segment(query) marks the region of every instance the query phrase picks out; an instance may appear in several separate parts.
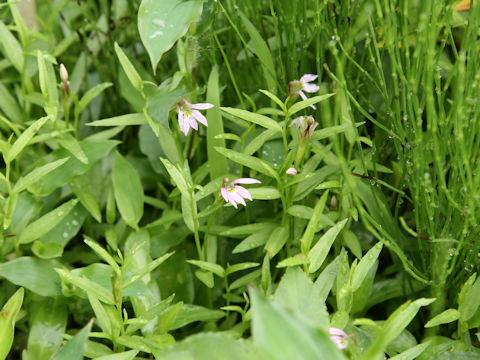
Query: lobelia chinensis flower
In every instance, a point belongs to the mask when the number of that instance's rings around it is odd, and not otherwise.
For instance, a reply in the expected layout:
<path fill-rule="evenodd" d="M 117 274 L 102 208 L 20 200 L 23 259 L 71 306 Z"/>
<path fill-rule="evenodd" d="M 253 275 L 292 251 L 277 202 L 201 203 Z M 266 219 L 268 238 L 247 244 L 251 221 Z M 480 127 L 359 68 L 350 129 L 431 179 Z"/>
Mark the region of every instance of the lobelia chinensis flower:
<path fill-rule="evenodd" d="M 320 88 L 318 85 L 309 83 L 317 79 L 318 75 L 310 74 L 305 74 L 298 80 L 294 80 L 289 83 L 289 95 L 291 98 L 295 98 L 299 96 L 304 100 L 308 99 L 304 92 L 312 93 L 317 92 Z M 317 108 L 313 105 L 309 105 L 314 109 Z"/>
<path fill-rule="evenodd" d="M 201 123 L 206 126 L 209 126 L 206 117 L 197 110 L 204 110 L 212 108 L 215 105 L 207 103 L 201 103 L 193 104 L 189 103 L 186 99 L 182 99 L 176 106 L 178 114 L 178 120 L 180 129 L 186 137 L 190 129 L 198 130 L 198 125 L 197 121 Z"/>
<path fill-rule="evenodd" d="M 330 339 L 334 342 L 337 347 L 342 350 L 346 348 L 348 345 L 348 337 L 346 333 L 342 330 L 337 328 L 333 327 L 329 328 Z"/>
<path fill-rule="evenodd" d="M 312 116 L 300 116 L 295 119 L 291 122 L 290 126 L 295 125 L 299 131 L 300 133 L 300 137 L 303 141 L 303 139 L 309 140 L 313 134 L 314 131 L 318 124 L 314 119 Z"/>
<path fill-rule="evenodd" d="M 243 187 L 235 184 L 250 184 L 261 183 L 261 181 L 251 178 L 240 178 L 233 181 L 229 183 L 229 179 L 224 177 L 223 185 L 221 189 L 221 194 L 224 199 L 227 203 L 230 202 L 237 209 L 237 203 L 247 206 L 244 199 L 252 200 L 251 193 Z"/>

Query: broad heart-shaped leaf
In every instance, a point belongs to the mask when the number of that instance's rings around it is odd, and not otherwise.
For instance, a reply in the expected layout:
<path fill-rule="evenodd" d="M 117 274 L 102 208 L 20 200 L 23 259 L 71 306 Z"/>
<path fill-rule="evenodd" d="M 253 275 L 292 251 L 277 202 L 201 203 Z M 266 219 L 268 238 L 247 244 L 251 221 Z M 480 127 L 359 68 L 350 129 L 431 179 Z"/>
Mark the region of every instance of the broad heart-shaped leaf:
<path fill-rule="evenodd" d="M 268 360 L 270 359 L 260 352 L 250 340 L 238 339 L 224 333 L 204 333 L 192 336 L 182 341 L 177 343 L 162 353 L 161 360 L 207 360 L 218 359 L 241 360 Z"/>
<path fill-rule="evenodd" d="M 59 277 L 53 269 L 54 267 L 54 262 L 30 257 L 21 257 L 10 261 L 0 264 L 0 277 L 2 277 L 17 285 L 22 286 L 42 296 L 61 296 L 61 282 Z"/>
<path fill-rule="evenodd" d="M 115 156 L 112 176 L 115 199 L 120 213 L 125 222 L 134 228 L 137 228 L 139 221 L 143 215 L 144 197 L 143 188 L 138 173 L 130 162 L 118 153 Z"/>
<path fill-rule="evenodd" d="M 327 333 L 315 327 L 309 322 L 302 317 L 298 317 L 288 311 L 277 304 L 269 302 L 262 297 L 257 290 L 251 288 L 249 292 L 252 302 L 252 331 L 254 343 L 261 349 L 270 355 L 271 359 L 286 359 L 307 360 L 316 359 L 345 360 L 344 356 L 336 347 L 330 339 Z"/>
<path fill-rule="evenodd" d="M 162 55 L 172 47 L 188 30 L 189 26 L 199 18 L 202 12 L 203 1 L 199 0 L 143 0 L 138 11 L 138 27 L 141 39 L 149 54 L 154 73 Z"/>
<path fill-rule="evenodd" d="M 3 307 L 0 313 L 0 360 L 4 360 L 8 354 L 12 345 L 14 336 L 15 320 L 16 316 L 21 308 L 23 301 L 24 293 L 24 289 L 20 288 L 14 293 Z"/>
<path fill-rule="evenodd" d="M 93 323 L 93 318 L 89 323 L 72 338 L 68 341 L 65 345 L 53 358 L 53 360 L 83 360 L 83 355 L 86 349 L 86 345 L 91 328 Z"/>

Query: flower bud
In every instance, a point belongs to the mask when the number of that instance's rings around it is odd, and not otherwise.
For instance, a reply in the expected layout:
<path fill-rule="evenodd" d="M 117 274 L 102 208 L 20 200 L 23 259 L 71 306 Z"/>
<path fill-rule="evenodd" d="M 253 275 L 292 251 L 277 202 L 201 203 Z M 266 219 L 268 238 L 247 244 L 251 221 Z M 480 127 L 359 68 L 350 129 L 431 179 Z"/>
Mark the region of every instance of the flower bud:
<path fill-rule="evenodd" d="M 296 169 L 294 167 L 290 167 L 290 168 L 286 170 L 286 174 L 293 176 L 297 174 L 298 173 Z"/>
<path fill-rule="evenodd" d="M 68 73 L 66 68 L 63 63 L 61 64 L 60 65 L 60 77 L 63 83 L 67 83 L 68 81 Z"/>

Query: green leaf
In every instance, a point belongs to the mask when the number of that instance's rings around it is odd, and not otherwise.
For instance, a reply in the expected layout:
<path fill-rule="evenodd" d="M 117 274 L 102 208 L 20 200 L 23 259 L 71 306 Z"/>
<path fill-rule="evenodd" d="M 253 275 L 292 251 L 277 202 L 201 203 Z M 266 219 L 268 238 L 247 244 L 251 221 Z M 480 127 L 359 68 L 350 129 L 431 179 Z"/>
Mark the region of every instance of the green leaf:
<path fill-rule="evenodd" d="M 163 352 L 161 356 L 162 360 L 207 360 L 218 359 L 241 360 L 266 360 L 265 354 L 261 353 L 250 340 L 238 339 L 226 333 L 218 332 L 213 333 L 203 333 L 191 336 L 175 344 Z"/>
<path fill-rule="evenodd" d="M 36 258 L 28 257 L 22 257 L 0 264 L 0 276 L 5 278 L 9 281 L 19 286 L 23 286 L 29 290 L 43 296 L 62 296 L 61 283 L 59 278 L 53 268 L 52 262 Z"/>
<path fill-rule="evenodd" d="M 97 199 L 92 190 L 92 186 L 89 177 L 84 175 L 80 175 L 72 179 L 70 183 L 70 186 L 73 192 L 83 206 L 94 217 L 96 221 L 100 223 L 102 219 L 100 208 Z"/>
<path fill-rule="evenodd" d="M 178 188 L 182 195 L 186 197 L 187 198 L 189 198 L 191 194 L 190 193 L 186 178 L 185 177 L 180 171 L 179 169 L 166 159 L 161 158 L 161 160 L 170 176 L 171 176 L 174 183 Z"/>
<path fill-rule="evenodd" d="M 282 196 L 281 195 L 277 188 L 271 187 L 254 187 L 256 188 L 252 188 L 248 189 L 252 197 L 252 199 L 261 200 L 269 200 L 278 199 Z"/>
<path fill-rule="evenodd" d="M 59 257 L 63 254 L 63 246 L 57 243 L 53 242 L 48 242 L 44 243 L 36 239 L 32 245 L 32 252 L 38 257 L 44 259 L 49 259 Z"/>
<path fill-rule="evenodd" d="M 53 67 L 52 62 L 56 63 L 56 60 L 48 54 L 44 54 L 41 50 L 37 50 L 37 61 L 39 73 L 39 80 L 41 91 L 47 105 L 44 107 L 47 114 L 56 117 L 58 111 L 59 105 L 59 100 L 58 93 L 56 76 Z"/>
<path fill-rule="evenodd" d="M 257 232 L 252 234 L 247 237 L 242 241 L 233 249 L 232 253 L 235 254 L 251 250 L 260 246 L 264 245 L 267 241 L 274 227 L 269 227 Z"/>
<path fill-rule="evenodd" d="M 302 314 L 307 319 L 313 322 L 311 323 L 324 331 L 328 331 L 329 319 L 327 309 L 324 302 L 319 298 L 318 291 L 308 276 L 298 267 L 289 267 L 279 283 L 274 295 L 274 302 L 292 311 L 296 314 Z"/>
<path fill-rule="evenodd" d="M 138 13 L 138 28 L 141 39 L 149 55 L 154 73 L 156 72 L 157 65 L 163 54 L 171 48 L 175 43 L 179 39 L 185 34 L 192 23 L 196 22 L 202 13 L 203 1 L 197 0 L 142 0 Z"/>
<path fill-rule="evenodd" d="M 87 295 L 91 306 L 94 312 L 99 325 L 103 332 L 108 336 L 112 336 L 112 324 L 109 317 L 105 307 L 110 305 L 103 305 L 92 292 L 88 292 Z"/>
<path fill-rule="evenodd" d="M 113 167 L 112 176 L 115 199 L 120 214 L 127 224 L 136 229 L 138 228 L 138 221 L 143 217 L 144 197 L 143 188 L 138 174 L 135 168 L 130 162 L 117 152 L 115 156 Z"/>
<path fill-rule="evenodd" d="M 66 328 L 67 320 L 67 308 L 63 301 L 60 297 L 50 298 L 44 298 L 39 301 L 32 302 L 29 307 L 29 313 L 30 317 L 29 321 L 30 327 L 30 331 L 28 335 L 28 345 L 24 359 L 49 360 L 54 353 L 60 346 L 62 342 L 62 336 Z"/>
<path fill-rule="evenodd" d="M 74 208 L 78 201 L 77 199 L 72 199 L 46 214 L 32 223 L 27 226 L 20 234 L 17 241 L 21 244 L 26 244 L 31 242 L 41 237 L 47 233 L 52 229 L 66 217 L 70 211 Z"/>
<path fill-rule="evenodd" d="M 154 119 L 156 123 L 162 125 L 164 128 L 169 129 L 169 124 L 168 119 L 171 108 L 183 99 L 188 94 L 183 88 L 179 88 L 172 90 L 167 87 L 159 87 L 148 96 L 146 105 L 147 107 L 148 114 Z"/>
<path fill-rule="evenodd" d="M 448 323 L 458 320 L 460 317 L 460 313 L 458 310 L 454 309 L 447 309 L 430 320 L 424 325 L 424 327 L 429 328 Z"/>
<path fill-rule="evenodd" d="M 260 61 L 268 86 L 269 90 L 275 91 L 277 83 L 275 68 L 271 53 L 265 41 L 260 35 L 258 31 L 255 27 L 249 20 L 242 11 L 238 10 L 238 13 L 246 29 L 250 36 L 252 43 L 252 49 L 253 51 Z"/>
<path fill-rule="evenodd" d="M 252 156 L 246 155 L 226 148 L 214 147 L 218 152 L 226 157 L 231 160 L 235 162 L 248 167 L 264 174 L 273 178 L 278 179 L 278 175 L 274 169 L 269 163 L 265 161 Z"/>
<path fill-rule="evenodd" d="M 10 120 L 14 123 L 18 124 L 22 122 L 22 118 L 23 116 L 19 106 L 15 99 L 10 93 L 6 86 L 2 83 L 0 83 L 0 92 L 2 95 L 0 98 L 0 108 Z M 0 38 L 5 39 L 1 36 L 0 34 Z M 1 119 L 5 122 L 4 118 Z M 1 29 L 1 24 L 0 27 Z"/>
<path fill-rule="evenodd" d="M 319 269 L 323 263 L 332 245 L 338 234 L 343 228 L 348 220 L 349 219 L 344 219 L 328 230 L 317 242 L 308 254 L 308 259 L 310 260 L 309 273 L 313 273 Z"/>
<path fill-rule="evenodd" d="M 102 286 L 96 282 L 90 280 L 84 276 L 78 276 L 69 271 L 65 269 L 60 269 L 58 268 L 54 270 L 60 275 L 63 280 L 72 284 L 78 287 L 88 293 L 91 292 L 99 300 L 107 304 L 114 304 L 115 302 L 112 293 Z"/>
<path fill-rule="evenodd" d="M 23 302 L 24 293 L 24 289 L 20 288 L 14 293 L 3 307 L 0 313 L 0 360 L 4 360 L 7 356 L 10 351 L 13 342 L 14 336 L 15 320 L 18 313 L 19 312 Z"/>
<path fill-rule="evenodd" d="M 229 114 L 242 119 L 269 129 L 275 130 L 282 133 L 282 128 L 279 123 L 267 117 L 266 116 L 240 109 L 233 108 L 227 107 L 221 107 L 221 110 Z"/>
<path fill-rule="evenodd" d="M 220 265 L 204 261 L 196 260 L 187 260 L 187 262 L 196 266 L 204 270 L 209 271 L 217 275 L 218 276 L 223 278 L 225 275 L 225 269 L 221 266 Z"/>
<path fill-rule="evenodd" d="M 134 113 L 130 114 L 127 114 L 100 120 L 98 120 L 85 124 L 91 126 L 101 127 L 106 126 L 129 126 L 147 124 L 147 120 L 143 113 Z"/>
<path fill-rule="evenodd" d="M 85 140 L 79 142 L 81 147 L 88 159 L 88 164 L 84 164 L 77 159 L 72 157 L 64 164 L 55 169 L 42 178 L 36 187 L 32 186 L 32 190 L 42 195 L 48 195 L 54 190 L 68 183 L 73 177 L 84 173 L 97 161 L 104 158 L 111 150 L 115 146 L 120 142 L 112 140 L 96 141 L 91 141 Z M 54 152 L 53 155 L 53 159 L 59 159 L 67 157 L 69 154 L 65 149 L 61 149 Z M 49 154 L 49 160 L 52 156 L 52 154 Z"/>
<path fill-rule="evenodd" d="M 328 194 L 328 191 L 325 191 L 321 197 L 317 202 L 313 211 L 313 213 L 302 237 L 300 240 L 302 253 L 307 254 L 310 250 L 311 244 L 313 240 L 314 235 L 317 230 L 318 224 L 319 221 L 325 206 Z"/>
<path fill-rule="evenodd" d="M 0 21 L 0 37 L 2 40 L 2 45 L 0 49 L 3 49 L 4 55 L 17 70 L 21 75 L 24 70 L 24 59 L 23 50 L 21 45 L 15 37 L 8 29 L 2 21 Z"/>
<path fill-rule="evenodd" d="M 211 321 L 215 321 L 225 316 L 225 312 L 218 310 L 212 310 L 201 306 L 186 304 L 182 304 L 180 312 L 176 316 L 174 321 L 170 329 L 173 330 L 178 329 L 189 324 L 193 322 L 200 321 L 204 321 L 206 322 Z"/>
<path fill-rule="evenodd" d="M 337 276 L 337 259 L 336 259 L 325 267 L 318 277 L 314 284 L 318 295 L 319 300 L 323 302 L 327 299 L 329 293 L 333 286 L 335 280 Z"/>
<path fill-rule="evenodd" d="M 415 346 L 397 355 L 390 358 L 390 360 L 412 360 L 417 359 L 418 356 L 423 353 L 427 347 L 429 347 L 432 341 L 427 341 L 423 343 Z"/>
<path fill-rule="evenodd" d="M 383 247 L 382 243 L 378 243 L 370 249 L 362 258 L 356 267 L 352 279 L 352 291 L 354 292 L 359 289 L 366 277 L 370 269 L 374 266 Z"/>
<path fill-rule="evenodd" d="M 228 171 L 227 160 L 216 151 L 215 147 L 225 148 L 225 140 L 221 138 L 217 138 L 218 135 L 222 135 L 224 131 L 223 121 L 220 109 L 220 96 L 218 67 L 214 66 L 211 72 L 208 81 L 206 102 L 214 105 L 214 107 L 207 110 L 207 119 L 209 119 L 209 125 L 207 128 L 207 153 L 210 167 L 210 179 L 212 180 L 225 175 Z"/>
<path fill-rule="evenodd" d="M 94 360 L 131 360 L 135 359 L 136 355 L 138 354 L 139 350 L 132 350 L 124 352 L 108 355 L 103 356 L 95 358 Z"/>
<path fill-rule="evenodd" d="M 226 270 L 225 272 L 225 276 L 236 272 L 246 270 L 255 267 L 259 266 L 261 264 L 251 262 L 247 262 L 245 263 L 240 263 L 232 265 L 228 265 Z"/>
<path fill-rule="evenodd" d="M 338 125 L 320 129 L 315 131 L 310 139 L 311 141 L 324 139 L 334 135 L 337 134 L 342 133 L 351 128 L 351 124 L 341 124 L 343 125 Z M 364 124 L 366 122 L 358 122 L 354 124 L 358 127 Z"/>
<path fill-rule="evenodd" d="M 140 76 L 128 58 L 118 44 L 115 41 L 114 47 L 118 58 L 122 67 L 130 82 L 137 91 L 143 92 L 143 82 Z"/>
<path fill-rule="evenodd" d="M 18 138 L 8 150 L 6 155 L 4 155 L 6 162 L 11 162 L 18 157 L 18 156 L 22 151 L 28 144 L 33 137 L 48 120 L 51 119 L 51 116 L 47 116 L 41 118 L 36 121 L 25 130 Z"/>
<path fill-rule="evenodd" d="M 251 141 L 248 144 L 245 148 L 243 152 L 244 154 L 248 155 L 252 155 L 256 152 L 270 139 L 274 136 L 279 134 L 276 130 L 269 129 L 264 131 L 257 136 Z M 282 152 L 283 150 L 283 143 L 282 145 Z"/>
<path fill-rule="evenodd" d="M 259 90 L 259 91 L 267 96 L 273 101 L 281 108 L 283 112 L 287 112 L 287 109 L 284 103 L 274 94 L 266 90 L 260 89 Z"/>
<path fill-rule="evenodd" d="M 309 322 L 306 321 L 301 317 L 296 316 L 278 305 L 274 303 L 267 302 L 254 288 L 250 288 L 250 295 L 252 303 L 252 332 L 254 343 L 260 348 L 270 355 L 274 359 L 285 359 L 308 360 L 315 359 L 344 360 L 345 358 L 332 342 L 326 332 L 320 330 Z"/>
<path fill-rule="evenodd" d="M 273 258 L 283 247 L 287 241 L 289 236 L 289 232 L 288 232 L 287 228 L 283 227 L 277 227 L 270 235 L 264 249 L 267 253 L 270 258 Z"/>
<path fill-rule="evenodd" d="M 98 255 L 106 262 L 109 264 L 112 269 L 116 272 L 119 277 L 121 276 L 121 271 L 119 266 L 117 263 L 109 253 L 102 247 L 94 241 L 87 236 L 85 234 L 85 237 L 84 242 Z"/>
<path fill-rule="evenodd" d="M 64 345 L 64 347 L 54 356 L 52 360 L 82 360 L 84 353 L 86 349 L 86 345 L 92 325 L 94 320 L 92 318 L 89 323 Z"/>
<path fill-rule="evenodd" d="M 298 254 L 292 257 L 289 257 L 281 261 L 277 264 L 277 268 L 288 267 L 303 265 L 308 264 L 308 260 L 304 254 Z"/>
<path fill-rule="evenodd" d="M 112 86 L 114 84 L 109 82 L 105 82 L 97 85 L 94 87 L 88 90 L 82 97 L 75 108 L 75 110 L 76 114 L 80 114 L 88 105 L 93 99 L 99 95 L 106 89 Z"/>
<path fill-rule="evenodd" d="M 63 134 L 62 136 L 58 137 L 57 136 L 57 140 L 62 147 L 64 148 L 74 156 L 80 161 L 85 164 L 88 164 L 88 159 L 85 153 L 76 138 L 69 134 Z"/>
<path fill-rule="evenodd" d="M 329 98 L 330 97 L 334 95 L 335 94 L 323 94 L 325 95 L 321 95 L 310 98 L 309 99 L 298 102 L 292 105 L 288 110 L 289 115 L 293 115 L 299 111 L 304 109 L 310 106 Z"/>
<path fill-rule="evenodd" d="M 70 157 L 66 157 L 52 162 L 34 169 L 26 175 L 20 178 L 15 184 L 14 189 L 13 188 L 14 193 L 19 193 L 27 188 L 31 185 L 37 182 L 49 173 L 65 163 Z"/>
<path fill-rule="evenodd" d="M 361 358 L 365 360 L 374 360 L 383 358 L 384 352 L 389 344 L 396 339 L 416 315 L 421 306 L 426 306 L 432 303 L 436 299 L 430 299 L 422 298 L 412 302 L 408 301 L 402 305 L 391 314 L 381 329 L 378 335 Z"/>

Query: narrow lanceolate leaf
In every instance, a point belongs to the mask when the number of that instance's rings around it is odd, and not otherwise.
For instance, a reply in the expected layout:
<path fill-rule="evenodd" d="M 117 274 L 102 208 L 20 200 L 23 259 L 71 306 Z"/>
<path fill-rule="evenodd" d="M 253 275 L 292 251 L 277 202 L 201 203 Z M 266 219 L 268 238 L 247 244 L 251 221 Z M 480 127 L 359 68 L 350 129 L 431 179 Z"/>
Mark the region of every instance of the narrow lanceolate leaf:
<path fill-rule="evenodd" d="M 52 360 L 81 360 L 84 358 L 83 356 L 86 350 L 87 342 L 92 325 L 94 320 L 92 318 L 89 323 L 72 338 L 68 341 L 62 349 L 54 356 Z"/>
<path fill-rule="evenodd" d="M 84 276 L 80 276 L 76 275 L 69 271 L 65 269 L 55 269 L 62 279 L 67 282 L 83 290 L 88 293 L 92 293 L 97 299 L 107 304 L 115 304 L 113 296 L 111 292 L 96 282 L 89 279 Z"/>
<path fill-rule="evenodd" d="M 250 36 L 252 43 L 252 50 L 260 61 L 268 86 L 269 90 L 275 91 L 277 83 L 275 68 L 271 53 L 265 41 L 261 36 L 256 28 L 245 15 L 242 11 L 238 10 L 241 19 L 246 29 Z"/>
<path fill-rule="evenodd" d="M 13 341 L 14 336 L 15 320 L 18 313 L 22 305 L 23 301 L 24 293 L 24 289 L 20 288 L 11 297 L 4 306 L 0 312 L 0 360 L 4 360 L 7 356 L 10 351 Z"/>
<path fill-rule="evenodd" d="M 76 138 L 69 134 L 63 134 L 63 135 L 57 138 L 57 140 L 62 147 L 64 148 L 80 161 L 85 164 L 88 164 L 88 158 L 83 150 L 80 145 L 80 144 Z"/>
<path fill-rule="evenodd" d="M 73 199 L 61 205 L 55 209 L 44 215 L 40 218 L 27 226 L 20 234 L 18 240 L 20 244 L 24 244 L 29 243 L 41 237 L 47 233 L 63 220 L 74 207 L 77 203 L 79 199 Z"/>
<path fill-rule="evenodd" d="M 379 332 L 378 335 L 361 358 L 363 360 L 371 360 L 382 359 L 384 356 L 384 352 L 389 344 L 398 337 L 416 315 L 421 306 L 426 306 L 432 303 L 436 299 L 430 299 L 422 298 L 412 302 L 408 301 L 401 306 L 391 314 Z"/>
<path fill-rule="evenodd" d="M 221 154 L 233 161 L 240 164 L 262 173 L 266 175 L 277 179 L 278 175 L 272 166 L 267 162 L 256 157 L 251 156 L 247 155 L 225 148 L 215 147 L 216 150 Z"/>
<path fill-rule="evenodd" d="M 121 276 L 121 271 L 119 266 L 117 263 L 109 253 L 102 247 L 94 241 L 91 239 L 87 237 L 86 236 L 84 242 L 101 257 L 104 261 L 108 263 L 117 274 L 119 276 Z"/>
<path fill-rule="evenodd" d="M 265 246 L 265 250 L 267 251 L 269 257 L 272 258 L 280 251 L 287 241 L 289 236 L 289 233 L 286 227 L 277 227 L 271 234 Z"/>
<path fill-rule="evenodd" d="M 328 194 L 328 191 L 325 191 L 321 198 L 318 201 L 313 211 L 312 215 L 305 231 L 300 241 L 301 245 L 302 253 L 307 254 L 310 249 L 311 244 L 315 233 L 318 227 L 318 223 L 323 212 Z"/>
<path fill-rule="evenodd" d="M 27 145 L 33 137 L 47 121 L 52 117 L 47 116 L 41 118 L 36 121 L 25 130 L 13 144 L 8 150 L 5 159 L 8 162 L 10 162 L 17 158 L 17 157 Z"/>
<path fill-rule="evenodd" d="M 187 182 L 184 176 L 177 167 L 176 167 L 169 161 L 166 159 L 162 158 L 159 160 L 161 160 L 170 176 L 171 176 L 174 183 L 185 198 L 189 198 L 191 196 Z"/>
<path fill-rule="evenodd" d="M 308 257 L 310 261 L 309 272 L 312 273 L 318 270 L 323 263 L 334 241 L 339 233 L 343 228 L 348 220 L 349 219 L 345 219 L 338 223 L 326 232 L 318 241 L 308 254 Z"/>
<path fill-rule="evenodd" d="M 179 39 L 185 34 L 192 23 L 196 22 L 202 13 L 203 1 L 199 0 L 142 0 L 138 13 L 138 27 L 141 39 L 150 57 L 154 74 L 159 61 L 163 54 L 171 48 L 175 43 Z"/>
<path fill-rule="evenodd" d="M 118 44 L 115 41 L 114 48 L 115 46 L 115 51 L 122 67 L 126 74 L 130 82 L 137 91 L 142 92 L 143 90 L 143 84 L 142 80 L 140 76 L 128 58 Z"/>
<path fill-rule="evenodd" d="M 38 181 L 46 175 L 52 171 L 66 162 L 70 158 L 68 157 L 44 165 L 33 170 L 25 176 L 20 178 L 16 183 L 13 190 L 15 193 L 19 193 Z"/>
<path fill-rule="evenodd" d="M 147 124 L 147 120 L 143 113 L 131 113 L 133 114 L 128 114 L 100 120 L 98 120 L 85 124 L 91 126 L 127 126 Z"/>
<path fill-rule="evenodd" d="M 227 165 L 227 160 L 215 150 L 215 147 L 225 147 L 225 140 L 216 136 L 224 133 L 223 121 L 220 109 L 220 99 L 218 66 L 214 66 L 209 77 L 207 88 L 207 103 L 211 103 L 215 106 L 207 111 L 207 119 L 209 119 L 209 125 L 207 128 L 207 151 L 210 169 L 210 179 L 212 180 L 226 174 L 228 170 Z"/>
<path fill-rule="evenodd" d="M 326 95 L 321 95 L 313 97 L 303 101 L 298 102 L 294 104 L 288 109 L 288 112 L 291 116 L 299 111 L 304 109 L 312 105 L 322 101 L 334 95 L 335 94 L 324 94 Z"/>
<path fill-rule="evenodd" d="M 354 292 L 359 289 L 367 275 L 368 271 L 372 268 L 377 260 L 380 253 L 383 247 L 382 243 L 378 243 L 370 249 L 362 258 L 355 269 L 352 279 L 352 289 Z"/>
<path fill-rule="evenodd" d="M 23 72 L 24 63 L 24 59 L 22 47 L 18 41 L 14 36 L 8 29 L 2 21 L 0 21 L 0 39 L 2 39 L 2 47 L 5 57 L 9 60 L 19 73 Z"/>
<path fill-rule="evenodd" d="M 93 99 L 99 95 L 106 89 L 112 86 L 114 84 L 109 82 L 105 82 L 97 85 L 94 87 L 90 89 L 83 95 L 75 109 L 75 113 L 79 114 L 84 110 Z"/>
<path fill-rule="evenodd" d="M 220 277 L 224 277 L 225 275 L 225 271 L 223 267 L 217 264 L 212 263 L 204 261 L 196 260 L 187 260 L 187 262 L 196 266 L 200 268 L 211 272 L 219 276 Z"/>
<path fill-rule="evenodd" d="M 144 197 L 143 188 L 138 173 L 130 162 L 118 153 L 117 152 L 114 162 L 112 176 L 114 192 L 115 198 L 119 212 L 127 224 L 134 228 L 138 228 L 138 223 L 143 215 Z"/>
<path fill-rule="evenodd" d="M 276 130 L 280 132 L 282 131 L 281 125 L 277 122 L 263 115 L 258 114 L 251 112 L 245 110 L 227 107 L 222 107 L 221 110 L 231 115 L 238 117 L 242 119 L 261 126 L 266 128 Z"/>
<path fill-rule="evenodd" d="M 458 320 L 460 317 L 460 313 L 458 310 L 454 309 L 447 309 L 430 320 L 423 326 L 427 328 L 428 328 L 437 326 L 443 324 L 449 323 Z"/>

